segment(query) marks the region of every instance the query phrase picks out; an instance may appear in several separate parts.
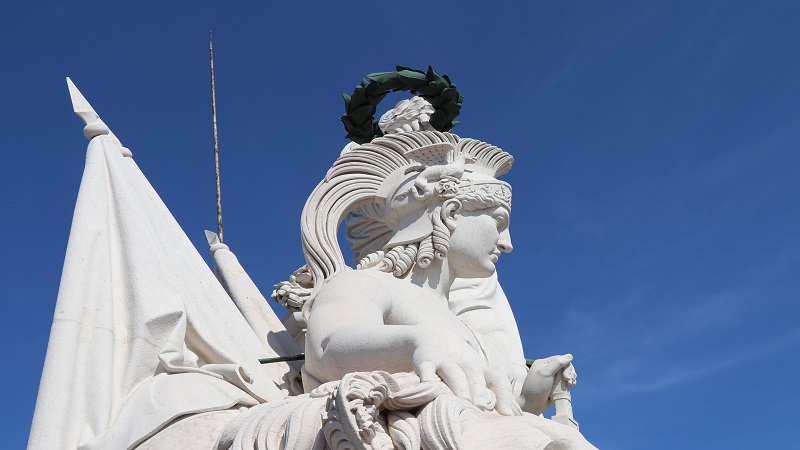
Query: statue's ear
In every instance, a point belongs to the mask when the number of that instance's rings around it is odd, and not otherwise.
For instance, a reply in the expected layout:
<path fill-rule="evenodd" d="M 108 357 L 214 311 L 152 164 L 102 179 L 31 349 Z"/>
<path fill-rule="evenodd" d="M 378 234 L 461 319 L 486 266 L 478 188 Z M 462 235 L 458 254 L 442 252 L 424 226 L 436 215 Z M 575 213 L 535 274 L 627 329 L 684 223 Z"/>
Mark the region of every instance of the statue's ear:
<path fill-rule="evenodd" d="M 461 208 L 461 202 L 454 198 L 453 199 L 449 199 L 444 202 L 441 208 L 440 216 L 443 223 L 447 226 L 451 233 L 455 230 L 456 226 L 456 220 L 455 216 Z"/>

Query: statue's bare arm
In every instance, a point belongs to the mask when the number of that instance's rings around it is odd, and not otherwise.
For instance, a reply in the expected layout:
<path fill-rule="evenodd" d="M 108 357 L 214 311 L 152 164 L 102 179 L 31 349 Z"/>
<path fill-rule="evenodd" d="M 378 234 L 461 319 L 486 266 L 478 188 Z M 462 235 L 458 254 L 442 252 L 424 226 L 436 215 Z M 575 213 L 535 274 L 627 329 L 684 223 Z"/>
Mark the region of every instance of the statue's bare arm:
<path fill-rule="evenodd" d="M 329 380 L 340 379 L 344 374 L 355 371 L 383 370 L 394 371 L 410 371 L 413 352 L 412 331 L 409 326 L 389 326 L 384 323 L 391 308 L 391 294 L 380 282 L 362 272 L 343 272 L 331 279 L 315 300 L 312 314 L 309 320 L 307 339 L 307 352 L 311 358 L 309 362 L 320 376 Z M 386 368 L 382 367 L 387 354 L 392 354 L 393 367 Z"/>
<path fill-rule="evenodd" d="M 475 405 L 491 407 L 495 397 L 497 410 L 510 415 L 513 409 L 509 383 L 505 377 L 488 368 L 485 362 L 465 340 L 445 327 L 409 322 L 402 324 L 387 323 L 394 296 L 381 282 L 361 272 L 345 272 L 334 277 L 325 287 L 316 299 L 308 326 L 307 345 L 307 363 L 316 376 L 330 381 L 338 379 L 350 372 L 380 370 L 391 372 L 416 372 L 423 381 L 435 381 L 439 376 L 457 396 L 471 400 Z"/>

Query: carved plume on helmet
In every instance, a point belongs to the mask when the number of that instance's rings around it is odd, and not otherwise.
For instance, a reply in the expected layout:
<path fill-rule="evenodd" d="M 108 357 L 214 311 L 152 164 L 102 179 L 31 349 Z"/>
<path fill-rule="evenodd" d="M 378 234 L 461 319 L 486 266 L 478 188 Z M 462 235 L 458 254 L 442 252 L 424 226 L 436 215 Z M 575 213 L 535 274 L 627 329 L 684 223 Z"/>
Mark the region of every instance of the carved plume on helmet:
<path fill-rule="evenodd" d="M 459 136 L 435 131 L 425 131 L 385 136 L 354 148 L 337 159 L 329 170 L 324 180 L 318 184 L 307 201 L 301 216 L 301 237 L 307 270 L 313 279 L 313 290 L 303 309 L 304 315 L 308 315 L 313 299 L 327 280 L 347 268 L 337 238 L 338 227 L 347 214 L 364 204 L 377 203 L 379 189 L 389 175 L 401 168 L 415 165 L 404 155 L 419 147 L 437 143 L 457 143 Z"/>

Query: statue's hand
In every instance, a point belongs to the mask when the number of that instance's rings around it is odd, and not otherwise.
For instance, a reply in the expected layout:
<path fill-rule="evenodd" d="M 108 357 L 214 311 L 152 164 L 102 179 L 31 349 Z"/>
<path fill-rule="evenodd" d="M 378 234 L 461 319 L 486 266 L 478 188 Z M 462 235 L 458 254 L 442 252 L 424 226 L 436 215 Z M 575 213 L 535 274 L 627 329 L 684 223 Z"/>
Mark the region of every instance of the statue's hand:
<path fill-rule="evenodd" d="M 518 414 L 518 408 L 515 412 L 510 382 L 506 377 L 488 367 L 486 363 L 470 345 L 462 339 L 445 333 L 439 333 L 419 339 L 413 354 L 413 367 L 422 382 L 437 381 L 437 376 L 451 389 L 454 394 L 471 402 L 479 408 L 488 410 L 493 408 L 504 415 Z"/>
<path fill-rule="evenodd" d="M 562 370 L 570 366 L 573 358 L 572 354 L 565 354 L 537 360 L 536 359 L 532 365 L 524 382 L 518 403 L 522 406 L 523 411 L 539 415 L 548 409 L 552 403 L 551 396 L 555 386 L 560 380 Z"/>

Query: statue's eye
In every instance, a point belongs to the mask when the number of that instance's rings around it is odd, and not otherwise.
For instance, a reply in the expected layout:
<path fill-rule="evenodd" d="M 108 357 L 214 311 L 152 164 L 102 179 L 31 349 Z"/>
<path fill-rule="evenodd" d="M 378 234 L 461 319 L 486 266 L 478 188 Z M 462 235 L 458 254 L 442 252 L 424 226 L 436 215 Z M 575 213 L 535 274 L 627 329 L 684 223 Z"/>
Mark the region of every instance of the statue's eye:
<path fill-rule="evenodd" d="M 493 214 L 492 215 L 497 224 L 499 230 L 500 229 L 501 230 L 507 227 L 509 222 L 509 218 L 508 214 L 503 211 L 501 211 Z"/>
<path fill-rule="evenodd" d="M 402 194 L 400 194 L 395 197 L 395 200 L 401 201 L 405 199 L 406 198 L 406 194 L 404 193 Z"/>

